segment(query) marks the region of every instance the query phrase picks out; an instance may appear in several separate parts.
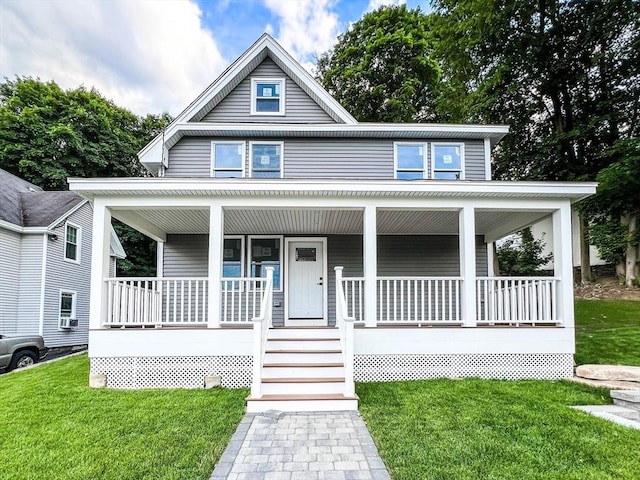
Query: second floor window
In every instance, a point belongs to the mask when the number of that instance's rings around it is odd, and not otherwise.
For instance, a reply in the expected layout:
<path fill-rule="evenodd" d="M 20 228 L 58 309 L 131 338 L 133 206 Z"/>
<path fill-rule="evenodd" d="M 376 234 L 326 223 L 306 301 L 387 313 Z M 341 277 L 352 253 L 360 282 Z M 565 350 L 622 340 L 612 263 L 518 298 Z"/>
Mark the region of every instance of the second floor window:
<path fill-rule="evenodd" d="M 438 143 L 432 144 L 433 172 L 433 179 L 457 180 L 463 179 L 464 145 L 455 143 L 450 144 Z"/>
<path fill-rule="evenodd" d="M 80 245 L 80 228 L 76 226 L 67 223 L 65 226 L 65 251 L 64 256 L 65 260 L 71 260 L 69 261 L 80 263 L 80 253 L 79 249 Z"/>
<path fill-rule="evenodd" d="M 212 142 L 212 170 L 211 175 L 214 177 L 236 178 L 244 176 L 245 142 Z"/>
<path fill-rule="evenodd" d="M 283 144 L 280 142 L 262 142 L 260 143 L 251 143 L 251 176 L 255 178 L 282 178 L 282 158 Z"/>
<path fill-rule="evenodd" d="M 402 143 L 394 143 L 395 167 L 395 178 L 407 180 L 414 179 L 421 179 L 426 178 L 425 172 L 426 158 L 426 144 Z"/>
<path fill-rule="evenodd" d="M 277 79 L 261 79 L 253 78 L 251 84 L 252 84 L 251 101 L 251 114 L 256 115 L 284 115 L 284 99 L 285 81 L 283 78 Z"/>

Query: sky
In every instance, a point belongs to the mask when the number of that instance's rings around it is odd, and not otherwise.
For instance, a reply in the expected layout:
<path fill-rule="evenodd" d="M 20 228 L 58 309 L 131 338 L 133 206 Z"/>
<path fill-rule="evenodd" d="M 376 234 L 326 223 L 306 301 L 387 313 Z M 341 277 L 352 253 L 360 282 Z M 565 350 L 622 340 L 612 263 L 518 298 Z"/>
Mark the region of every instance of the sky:
<path fill-rule="evenodd" d="M 312 71 L 316 58 L 335 44 L 338 36 L 365 13 L 383 5 L 405 3 L 411 8 L 419 7 L 424 11 L 429 10 L 427 0 L 95 0 L 0 0 L 0 79 L 30 76 L 44 81 L 55 80 L 63 89 L 72 89 L 82 85 L 88 89 L 94 87 L 106 97 L 139 115 L 167 112 L 175 116 L 203 91 L 231 63 L 258 39 L 265 31 L 270 34 L 306 68 Z"/>

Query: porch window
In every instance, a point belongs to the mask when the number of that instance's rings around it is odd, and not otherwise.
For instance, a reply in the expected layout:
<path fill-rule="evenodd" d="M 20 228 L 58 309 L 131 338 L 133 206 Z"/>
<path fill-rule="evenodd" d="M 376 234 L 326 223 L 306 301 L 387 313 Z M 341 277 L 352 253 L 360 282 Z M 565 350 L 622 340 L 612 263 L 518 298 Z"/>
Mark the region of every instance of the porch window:
<path fill-rule="evenodd" d="M 238 278 L 243 276 L 243 237 L 225 237 L 223 244 L 223 269 L 222 276 L 225 278 Z"/>
<path fill-rule="evenodd" d="M 251 115 L 284 115 L 285 85 L 285 78 L 252 78 Z"/>
<path fill-rule="evenodd" d="M 463 179 L 464 149 L 464 144 L 460 143 L 451 144 L 435 143 L 432 146 L 433 170 L 433 174 L 432 178 L 436 179 L 455 180 Z"/>
<path fill-rule="evenodd" d="M 249 242 L 250 268 L 250 276 L 255 277 L 266 277 L 266 267 L 270 266 L 274 268 L 273 286 L 274 290 L 281 291 L 281 270 L 282 260 L 281 237 L 250 237 Z"/>
<path fill-rule="evenodd" d="M 212 177 L 240 178 L 244 176 L 245 152 L 245 142 L 212 142 Z"/>
<path fill-rule="evenodd" d="M 282 178 L 282 160 L 283 142 L 262 142 L 260 143 L 250 143 L 251 157 L 251 176 L 255 178 Z"/>
<path fill-rule="evenodd" d="M 64 256 L 65 260 L 71 261 L 76 263 L 80 263 L 80 236 L 81 230 L 79 226 L 74 225 L 70 223 L 65 223 L 65 239 Z"/>
<path fill-rule="evenodd" d="M 414 179 L 421 179 L 426 178 L 425 172 L 427 163 L 426 159 L 427 145 L 423 143 L 394 143 L 395 171 L 395 178 L 407 180 Z"/>

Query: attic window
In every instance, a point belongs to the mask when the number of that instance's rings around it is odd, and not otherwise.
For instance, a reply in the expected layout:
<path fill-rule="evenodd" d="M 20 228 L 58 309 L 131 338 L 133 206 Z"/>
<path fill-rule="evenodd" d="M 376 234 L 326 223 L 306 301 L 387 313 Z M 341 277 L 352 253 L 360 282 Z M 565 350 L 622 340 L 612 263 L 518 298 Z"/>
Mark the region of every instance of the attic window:
<path fill-rule="evenodd" d="M 284 115 L 285 111 L 284 107 L 285 101 L 285 78 L 278 79 L 268 78 L 253 78 L 251 81 L 252 86 L 251 93 L 251 115 Z"/>

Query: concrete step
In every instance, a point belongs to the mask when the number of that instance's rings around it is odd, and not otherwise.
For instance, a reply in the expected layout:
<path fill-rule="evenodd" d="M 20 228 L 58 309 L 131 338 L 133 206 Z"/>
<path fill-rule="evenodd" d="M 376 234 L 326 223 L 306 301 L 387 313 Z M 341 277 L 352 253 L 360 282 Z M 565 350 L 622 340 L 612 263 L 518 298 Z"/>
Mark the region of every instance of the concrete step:
<path fill-rule="evenodd" d="M 640 389 L 636 390 L 611 390 L 610 395 L 614 404 L 623 407 L 634 410 L 640 413 Z"/>
<path fill-rule="evenodd" d="M 268 338 L 294 338 L 298 339 L 307 338 L 324 338 L 339 339 L 339 330 L 334 327 L 278 327 L 269 329 L 268 334 Z"/>
<path fill-rule="evenodd" d="M 344 364 L 341 362 L 321 363 L 291 363 L 273 362 L 264 364 L 262 370 L 262 379 L 279 378 L 321 378 L 344 377 L 345 373 Z"/>
<path fill-rule="evenodd" d="M 341 350 L 341 344 L 339 339 L 323 338 L 268 338 L 266 347 L 267 351 L 282 350 L 312 350 L 316 351 L 321 350 Z"/>
<path fill-rule="evenodd" d="M 275 363 L 311 364 L 316 363 L 335 363 L 342 362 L 343 358 L 342 352 L 338 350 L 266 350 L 264 358 L 264 364 Z"/>
<path fill-rule="evenodd" d="M 254 413 L 263 412 L 269 410 L 274 410 L 286 412 L 330 411 L 356 411 L 358 404 L 358 396 L 346 397 L 342 394 L 319 394 L 311 395 L 306 394 L 302 395 L 264 395 L 260 398 L 247 397 L 247 413 Z"/>
<path fill-rule="evenodd" d="M 263 395 L 278 394 L 284 395 L 293 394 L 339 394 L 344 392 L 345 388 L 344 378 L 326 377 L 328 378 L 267 378 L 262 380 L 261 388 Z"/>
<path fill-rule="evenodd" d="M 571 407 L 577 410 L 580 410 L 594 416 L 634 429 L 640 430 L 640 421 L 633 418 L 633 413 L 635 410 L 628 409 L 614 405 L 599 405 L 595 406 L 577 406 Z"/>

